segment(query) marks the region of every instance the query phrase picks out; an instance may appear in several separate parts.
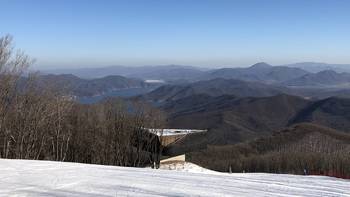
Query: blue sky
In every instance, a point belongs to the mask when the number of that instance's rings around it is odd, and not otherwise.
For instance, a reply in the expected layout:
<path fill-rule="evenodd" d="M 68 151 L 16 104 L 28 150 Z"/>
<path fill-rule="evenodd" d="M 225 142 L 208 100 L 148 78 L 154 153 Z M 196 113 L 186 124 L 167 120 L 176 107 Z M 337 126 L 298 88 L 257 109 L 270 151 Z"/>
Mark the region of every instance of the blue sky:
<path fill-rule="evenodd" d="M 0 0 L 1 7 L 0 18 L 0 36 L 8 33 L 14 36 L 16 46 L 24 50 L 31 56 L 37 59 L 36 68 L 95 67 L 113 65 L 151 65 L 174 64 L 217 67 L 230 66 L 245 66 L 258 62 L 263 61 L 273 64 L 279 64 L 308 61 L 336 63 L 350 63 L 350 0 L 243 0 L 239 1 L 231 0 L 127 0 L 123 1 L 91 0 Z"/>

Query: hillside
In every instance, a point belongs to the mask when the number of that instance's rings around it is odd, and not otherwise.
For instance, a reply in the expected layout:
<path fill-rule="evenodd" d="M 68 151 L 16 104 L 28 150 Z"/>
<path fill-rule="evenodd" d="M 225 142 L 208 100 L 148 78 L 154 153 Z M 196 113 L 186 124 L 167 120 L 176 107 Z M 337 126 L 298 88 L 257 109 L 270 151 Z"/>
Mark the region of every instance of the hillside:
<path fill-rule="evenodd" d="M 341 132 L 349 133 L 350 123 L 350 99 L 338 98 L 334 97 L 316 101 L 306 100 L 302 98 L 288 95 L 279 95 L 271 97 L 257 98 L 241 98 L 230 96 L 213 97 L 201 95 L 198 95 L 167 103 L 161 108 L 169 114 L 168 120 L 169 127 L 182 128 L 210 129 L 206 134 L 191 135 L 186 137 L 177 143 L 166 149 L 166 154 L 173 155 L 181 153 L 204 149 L 208 145 L 224 145 L 247 141 L 260 137 L 269 136 L 275 131 L 279 130 L 296 123 L 308 122 L 336 129 Z"/>
<path fill-rule="evenodd" d="M 346 85 L 348 86 L 350 82 L 350 74 L 348 73 L 338 73 L 332 70 L 324 70 L 326 71 L 321 71 L 317 73 L 310 73 L 297 78 L 291 79 L 284 82 L 283 81 L 283 85 L 292 86 L 341 86 L 339 87 Z"/>
<path fill-rule="evenodd" d="M 209 129 L 208 133 L 199 135 L 186 137 L 180 142 L 168 148 L 167 154 L 174 154 L 197 150 L 204 148 L 209 144 L 214 145 L 219 145 L 232 144 L 252 139 L 263 136 L 270 135 L 273 131 L 278 130 L 286 126 L 293 117 L 301 110 L 308 106 L 310 102 L 299 97 L 284 95 L 276 95 L 278 96 L 259 98 L 239 98 L 231 96 L 211 97 L 206 98 L 206 102 L 204 101 L 196 103 L 193 96 L 177 101 L 165 105 L 163 109 L 170 114 L 168 119 L 169 123 L 169 127 L 178 128 L 194 128 Z M 179 106 L 189 106 L 186 110 Z"/>
<path fill-rule="evenodd" d="M 350 98 L 342 98 L 332 97 L 326 99 L 313 102 L 305 108 L 296 114 L 296 116 L 290 122 L 290 124 L 298 123 L 303 122 L 309 122 L 330 127 L 344 132 L 350 133 Z"/>
<path fill-rule="evenodd" d="M 159 103 L 173 101 L 177 100 L 191 96 L 203 94 L 215 97 L 225 95 L 233 95 L 239 97 L 263 97 L 277 95 L 288 91 L 289 89 L 278 86 L 269 85 L 261 83 L 255 82 L 251 82 L 233 79 L 226 79 L 218 78 L 213 80 L 195 82 L 195 83 L 176 85 L 168 85 L 162 86 L 147 94 L 142 97 L 146 100 Z"/>
<path fill-rule="evenodd" d="M 217 196 L 252 196 L 256 197 L 263 196 L 304 196 L 308 197 L 325 196 L 350 196 L 350 182 L 345 180 L 327 177 L 317 176 L 307 176 L 255 173 L 239 173 L 235 174 L 217 173 L 194 173 L 163 170 L 156 170 L 145 168 L 134 168 L 83 164 L 75 163 L 21 160 L 8 160 L 0 159 L 0 178 L 2 182 L 0 185 L 0 196 L 29 196 L 27 197 L 55 196 L 93 197 L 98 196 L 110 197 L 121 196 L 206 196 L 210 197 Z"/>
<path fill-rule="evenodd" d="M 240 172 L 243 170 L 247 172 L 263 172 L 303 174 L 304 169 L 310 174 L 320 174 L 345 178 L 350 178 L 350 170 L 348 167 L 350 164 L 349 156 L 350 146 L 350 135 L 338 131 L 333 129 L 312 124 L 305 123 L 292 126 L 275 133 L 272 136 L 260 138 L 249 142 L 228 146 L 210 146 L 206 149 L 199 152 L 190 153 L 190 161 L 203 166 L 214 170 L 227 171 L 230 165 L 233 172 Z"/>
<path fill-rule="evenodd" d="M 69 93 L 73 94 L 74 96 L 81 97 L 89 97 L 93 96 L 102 95 L 109 92 L 117 90 L 121 90 L 135 88 L 141 88 L 139 89 L 148 88 L 155 86 L 155 87 L 159 84 L 154 84 L 146 83 L 142 80 L 128 78 L 120 76 L 107 76 L 102 78 L 90 79 L 83 79 L 76 76 L 70 74 L 54 75 L 39 75 L 38 80 L 39 85 L 43 86 L 48 85 L 58 89 L 64 90 Z"/>

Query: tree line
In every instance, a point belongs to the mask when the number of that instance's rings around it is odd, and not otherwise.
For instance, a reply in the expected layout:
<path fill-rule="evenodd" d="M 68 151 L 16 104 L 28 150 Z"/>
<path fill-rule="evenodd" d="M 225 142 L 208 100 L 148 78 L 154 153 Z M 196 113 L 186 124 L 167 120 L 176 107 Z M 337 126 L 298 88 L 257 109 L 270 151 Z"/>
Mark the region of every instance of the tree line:
<path fill-rule="evenodd" d="M 248 142 L 234 145 L 216 146 L 209 146 L 205 149 L 201 151 L 190 153 L 188 159 L 197 164 L 213 170 L 225 172 L 256 172 L 279 173 L 318 175 L 325 175 L 343 178 L 350 178 L 350 135 L 343 133 L 337 132 L 328 128 L 324 128 L 309 124 L 297 125 L 282 132 L 275 133 L 272 137 L 263 138 Z"/>
<path fill-rule="evenodd" d="M 65 161 L 124 166 L 143 166 L 151 164 L 158 164 L 162 147 L 157 136 L 146 131 L 145 128 L 162 128 L 164 124 L 164 115 L 158 110 L 146 104 L 138 102 L 128 102 L 118 99 L 110 99 L 100 103 L 88 105 L 79 104 L 63 88 L 57 87 L 52 84 L 38 84 L 37 73 L 29 73 L 28 68 L 34 61 L 22 52 L 14 49 L 11 35 L 0 38 L 0 158 L 43 160 Z"/>

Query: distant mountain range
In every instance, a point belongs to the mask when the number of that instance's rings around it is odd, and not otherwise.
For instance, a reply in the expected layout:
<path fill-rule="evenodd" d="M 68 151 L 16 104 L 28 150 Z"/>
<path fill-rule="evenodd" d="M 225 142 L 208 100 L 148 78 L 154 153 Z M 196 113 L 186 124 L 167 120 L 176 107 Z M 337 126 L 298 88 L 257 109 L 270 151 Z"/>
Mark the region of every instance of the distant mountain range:
<path fill-rule="evenodd" d="M 310 87 L 319 87 L 332 86 L 336 87 L 341 88 L 345 86 L 350 86 L 350 74 L 345 72 L 339 73 L 333 70 L 329 70 L 329 66 L 327 70 L 324 70 L 314 73 L 309 72 L 300 68 L 284 66 L 272 66 L 265 63 L 259 63 L 247 68 L 228 68 L 218 69 L 210 72 L 202 79 L 209 78 L 215 78 L 238 79 L 248 81 L 255 81 L 263 83 L 272 84 L 277 84 L 283 86 Z"/>
<path fill-rule="evenodd" d="M 200 68 L 189 66 L 170 65 L 164 66 L 145 66 L 137 67 L 115 66 L 100 68 L 66 69 L 46 71 L 42 73 L 63 74 L 72 74 L 81 78 L 89 79 L 105 77 L 111 75 L 116 75 L 131 78 L 135 78 L 143 80 L 160 80 L 169 83 L 175 83 L 179 84 L 219 78 L 230 79 L 234 79 L 246 81 L 252 81 L 270 84 L 277 84 L 285 86 L 295 86 L 299 87 L 308 86 L 332 86 L 343 85 L 350 80 L 349 74 L 341 73 L 342 72 L 350 70 L 350 65 L 341 65 L 318 63 L 301 63 L 278 66 L 272 66 L 266 63 L 263 62 L 252 65 L 251 67 L 233 68 L 207 69 Z"/>
<path fill-rule="evenodd" d="M 280 94 L 287 94 L 299 96 L 307 98 L 316 98 L 320 99 L 333 96 L 350 97 L 350 74 L 346 73 L 341 73 L 331 70 L 325 70 L 315 73 L 307 71 L 297 67 L 307 64 L 295 64 L 290 67 L 284 66 L 272 66 L 266 63 L 261 62 L 246 68 L 226 68 L 210 70 L 201 69 L 189 66 L 179 66 L 175 65 L 165 66 L 135 67 L 125 67 L 121 66 L 101 68 L 97 68 L 66 70 L 57 70 L 53 72 L 59 73 L 70 72 L 79 75 L 80 77 L 70 74 L 44 74 L 39 76 L 41 84 L 50 84 L 57 87 L 64 88 L 73 95 L 79 97 L 85 97 L 90 102 L 96 102 L 108 96 L 133 96 L 142 95 L 138 98 L 160 104 L 188 97 L 198 95 L 205 95 L 214 97 L 226 95 L 230 95 L 241 98 L 244 97 L 263 97 L 272 96 Z M 100 78 L 90 78 L 95 76 L 104 76 Z"/>
<path fill-rule="evenodd" d="M 78 97 L 89 97 L 100 96 L 115 91 L 129 89 L 152 89 L 160 85 L 157 83 L 148 83 L 143 81 L 143 80 L 127 78 L 122 76 L 107 76 L 102 78 L 90 79 L 83 79 L 78 77 L 71 74 L 67 74 L 55 75 L 52 74 L 48 75 L 38 75 L 38 85 L 48 85 L 54 88 L 58 88 L 67 92 L 68 93 Z"/>
<path fill-rule="evenodd" d="M 201 78 L 204 79 L 221 78 L 232 79 L 237 79 L 249 81 L 256 81 L 268 83 L 276 83 L 300 77 L 308 73 L 308 72 L 299 68 L 294 68 L 282 66 L 272 66 L 264 62 L 255 64 L 250 67 L 246 68 L 226 68 L 218 69 L 210 71 Z"/>
<path fill-rule="evenodd" d="M 79 77 L 69 74 L 39 76 L 39 83 L 44 84 L 51 84 L 69 90 L 74 96 L 92 98 L 110 96 L 121 96 L 117 91 L 137 89 L 136 93 L 132 92 L 126 99 L 130 101 L 138 100 L 145 101 L 152 104 L 166 114 L 168 128 L 201 129 L 208 129 L 208 132 L 187 135 L 164 149 L 164 154 L 171 156 L 187 153 L 193 161 L 203 162 L 207 162 L 209 168 L 216 169 L 220 164 L 222 169 L 227 169 L 226 156 L 216 163 L 210 161 L 217 159 L 216 153 L 226 153 L 233 163 L 235 158 L 229 155 L 231 151 L 238 151 L 244 159 L 247 154 L 258 156 L 263 155 L 268 158 L 271 151 L 277 151 L 276 147 L 286 146 L 283 150 L 291 151 L 293 146 L 300 145 L 308 147 L 309 143 L 318 143 L 316 137 L 321 137 L 332 143 L 332 147 L 338 143 L 348 143 L 350 131 L 350 74 L 341 71 L 336 67 L 322 64 L 318 66 L 313 63 L 303 63 L 286 66 L 274 66 L 261 62 L 246 68 L 225 68 L 208 70 L 187 66 L 119 67 L 111 67 L 100 69 L 79 69 L 67 71 L 78 75 Z M 259 148 L 263 144 L 267 151 Z M 308 65 L 312 65 L 307 69 L 303 69 Z M 342 137 L 346 138 L 345 142 Z"/>
<path fill-rule="evenodd" d="M 338 73 L 332 70 L 324 70 L 326 71 L 322 71 L 315 73 L 309 73 L 294 79 L 287 80 L 282 83 L 283 85 L 292 86 L 339 86 L 350 85 L 350 74 L 348 73 Z"/>
<path fill-rule="evenodd" d="M 114 66 L 98 68 L 92 68 L 70 69 L 44 70 L 43 73 L 56 74 L 72 74 L 77 76 L 81 78 L 91 79 L 92 78 L 99 78 L 111 75 L 117 75 L 126 77 L 131 78 L 137 78 L 145 80 L 158 80 L 171 81 L 186 80 L 190 80 L 194 78 L 197 78 L 202 75 L 205 69 L 190 66 L 168 65 L 164 66 L 142 66 L 138 67 L 118 66 Z"/>
<path fill-rule="evenodd" d="M 283 65 L 283 66 L 300 68 L 309 72 L 315 73 L 326 70 L 333 70 L 339 73 L 344 72 L 350 72 L 350 64 L 331 64 L 315 62 L 302 62 L 300 63 L 289 64 Z"/>

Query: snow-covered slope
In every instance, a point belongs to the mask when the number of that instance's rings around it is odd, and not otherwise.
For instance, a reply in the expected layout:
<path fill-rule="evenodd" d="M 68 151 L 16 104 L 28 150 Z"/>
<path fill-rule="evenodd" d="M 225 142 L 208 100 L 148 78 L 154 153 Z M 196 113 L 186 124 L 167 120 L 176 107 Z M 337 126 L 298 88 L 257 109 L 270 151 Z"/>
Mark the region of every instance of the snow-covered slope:
<path fill-rule="evenodd" d="M 207 169 L 192 163 L 188 162 L 183 162 L 180 161 L 176 162 L 171 162 L 161 163 L 160 165 L 160 169 L 163 170 L 172 170 L 184 172 L 197 173 L 213 174 L 217 174 L 222 175 L 223 173 L 218 172 Z"/>
<path fill-rule="evenodd" d="M 235 174 L 213 173 L 195 173 L 166 170 L 161 170 L 94 165 L 40 161 L 6 160 L 0 160 L 0 196 L 88 196 L 114 196 L 223 196 L 337 196 L 350 196 L 350 181 L 328 177 L 266 174 Z"/>

